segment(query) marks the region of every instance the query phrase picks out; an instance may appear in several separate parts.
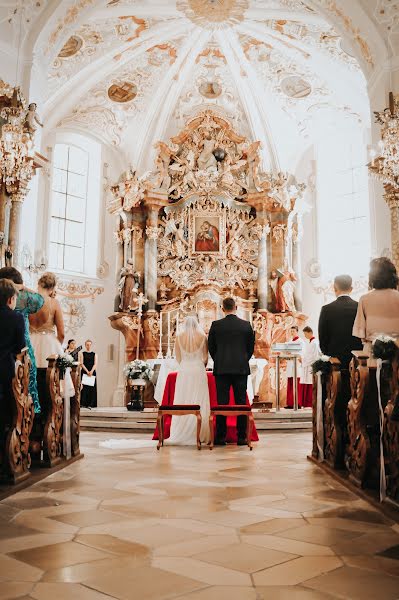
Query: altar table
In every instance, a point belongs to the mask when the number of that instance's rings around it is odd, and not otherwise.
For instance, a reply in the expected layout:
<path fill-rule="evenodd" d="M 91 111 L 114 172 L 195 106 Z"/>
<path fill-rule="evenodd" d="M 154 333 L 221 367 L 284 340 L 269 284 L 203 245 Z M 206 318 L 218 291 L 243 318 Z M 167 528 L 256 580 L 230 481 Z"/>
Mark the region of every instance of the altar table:
<path fill-rule="evenodd" d="M 167 377 L 163 394 L 162 405 L 172 405 L 174 400 L 176 381 L 178 373 L 176 372 L 171 372 Z M 237 443 L 236 417 L 232 416 L 227 418 L 227 428 L 226 443 Z M 216 384 L 214 376 L 211 372 L 207 372 L 208 387 L 211 407 L 218 406 L 216 388 Z M 170 435 L 171 416 L 165 415 L 164 418 L 164 439 L 167 439 Z M 259 440 L 255 424 L 254 424 L 252 432 L 252 441 L 257 441 Z M 233 391 L 231 387 L 229 404 L 231 405 L 235 404 Z M 158 430 L 156 427 L 154 434 L 153 439 L 158 440 Z M 247 394 L 246 401 L 246 405 L 250 405 L 249 399 Z"/>

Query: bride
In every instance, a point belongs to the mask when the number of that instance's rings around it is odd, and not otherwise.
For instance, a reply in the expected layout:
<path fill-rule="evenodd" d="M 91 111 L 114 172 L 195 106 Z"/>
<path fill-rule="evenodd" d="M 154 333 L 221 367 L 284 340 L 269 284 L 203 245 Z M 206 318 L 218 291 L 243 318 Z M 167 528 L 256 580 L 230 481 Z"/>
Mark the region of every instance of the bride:
<path fill-rule="evenodd" d="M 179 364 L 174 400 L 174 404 L 196 404 L 200 405 L 202 420 L 202 424 L 200 436 L 202 444 L 210 442 L 209 419 L 210 412 L 209 395 L 206 371 L 206 366 L 208 359 L 208 351 L 207 338 L 200 326 L 196 316 L 187 316 L 176 337 L 175 346 L 176 359 Z M 196 444 L 196 435 L 197 423 L 195 415 L 172 417 L 170 436 L 168 440 L 170 444 L 192 445 Z"/>

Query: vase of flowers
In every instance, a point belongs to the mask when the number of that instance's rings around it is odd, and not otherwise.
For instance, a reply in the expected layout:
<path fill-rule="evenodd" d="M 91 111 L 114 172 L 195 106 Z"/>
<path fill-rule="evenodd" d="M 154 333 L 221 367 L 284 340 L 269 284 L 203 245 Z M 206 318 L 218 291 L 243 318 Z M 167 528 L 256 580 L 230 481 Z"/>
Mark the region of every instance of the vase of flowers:
<path fill-rule="evenodd" d="M 56 360 L 56 367 L 58 367 L 60 380 L 63 380 L 65 376 L 66 368 L 71 367 L 74 361 L 72 356 L 69 354 L 64 353 L 59 355 Z"/>
<path fill-rule="evenodd" d="M 135 410 L 142 411 L 144 408 L 144 388 L 148 381 L 150 381 L 153 375 L 153 371 L 151 367 L 147 362 L 137 359 L 126 364 L 124 371 L 127 380 L 128 394 L 129 401 L 127 403 L 127 410 Z"/>

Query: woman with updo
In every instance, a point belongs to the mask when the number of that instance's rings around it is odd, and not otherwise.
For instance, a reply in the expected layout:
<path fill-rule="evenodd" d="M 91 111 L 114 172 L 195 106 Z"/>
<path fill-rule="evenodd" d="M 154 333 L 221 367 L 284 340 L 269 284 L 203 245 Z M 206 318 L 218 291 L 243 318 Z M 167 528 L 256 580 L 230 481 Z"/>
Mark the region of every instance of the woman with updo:
<path fill-rule="evenodd" d="M 37 375 L 39 391 L 39 396 L 44 392 L 46 384 L 46 370 L 48 365 L 47 358 L 55 354 L 59 355 L 63 354 L 62 343 L 64 340 L 64 321 L 61 307 L 58 301 L 55 297 L 55 290 L 57 282 L 55 275 L 49 272 L 45 272 L 40 278 L 38 282 L 38 292 L 44 299 L 44 304 L 41 310 L 29 317 L 31 342 L 34 349 L 38 371 Z M 74 391 L 70 374 L 65 376 L 65 393 L 69 396 L 74 396 Z"/>

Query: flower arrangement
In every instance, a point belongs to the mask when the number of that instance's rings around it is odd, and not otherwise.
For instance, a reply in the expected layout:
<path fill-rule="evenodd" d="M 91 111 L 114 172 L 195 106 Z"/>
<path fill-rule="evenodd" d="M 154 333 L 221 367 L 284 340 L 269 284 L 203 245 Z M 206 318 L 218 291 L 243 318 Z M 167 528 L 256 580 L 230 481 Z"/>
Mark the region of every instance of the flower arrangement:
<path fill-rule="evenodd" d="M 65 373 L 67 368 L 72 366 L 72 365 L 74 361 L 72 356 L 68 354 L 64 353 L 58 356 L 56 360 L 56 367 L 59 369 L 60 379 L 64 379 Z"/>
<path fill-rule="evenodd" d="M 312 363 L 312 370 L 313 374 L 318 374 L 316 373 L 321 372 L 321 374 L 326 375 L 330 374 L 332 367 L 330 360 L 330 357 L 326 355 L 322 355 L 321 357 Z"/>
<path fill-rule="evenodd" d="M 387 335 L 382 334 L 377 336 L 373 343 L 372 348 L 372 354 L 375 359 L 379 359 L 384 360 L 391 361 L 394 357 L 398 349 L 397 345 L 394 338 Z"/>
<path fill-rule="evenodd" d="M 137 359 L 126 364 L 124 369 L 124 373 L 127 378 L 132 380 L 137 379 L 142 379 L 150 381 L 153 375 L 153 371 L 149 364 L 145 361 Z"/>

